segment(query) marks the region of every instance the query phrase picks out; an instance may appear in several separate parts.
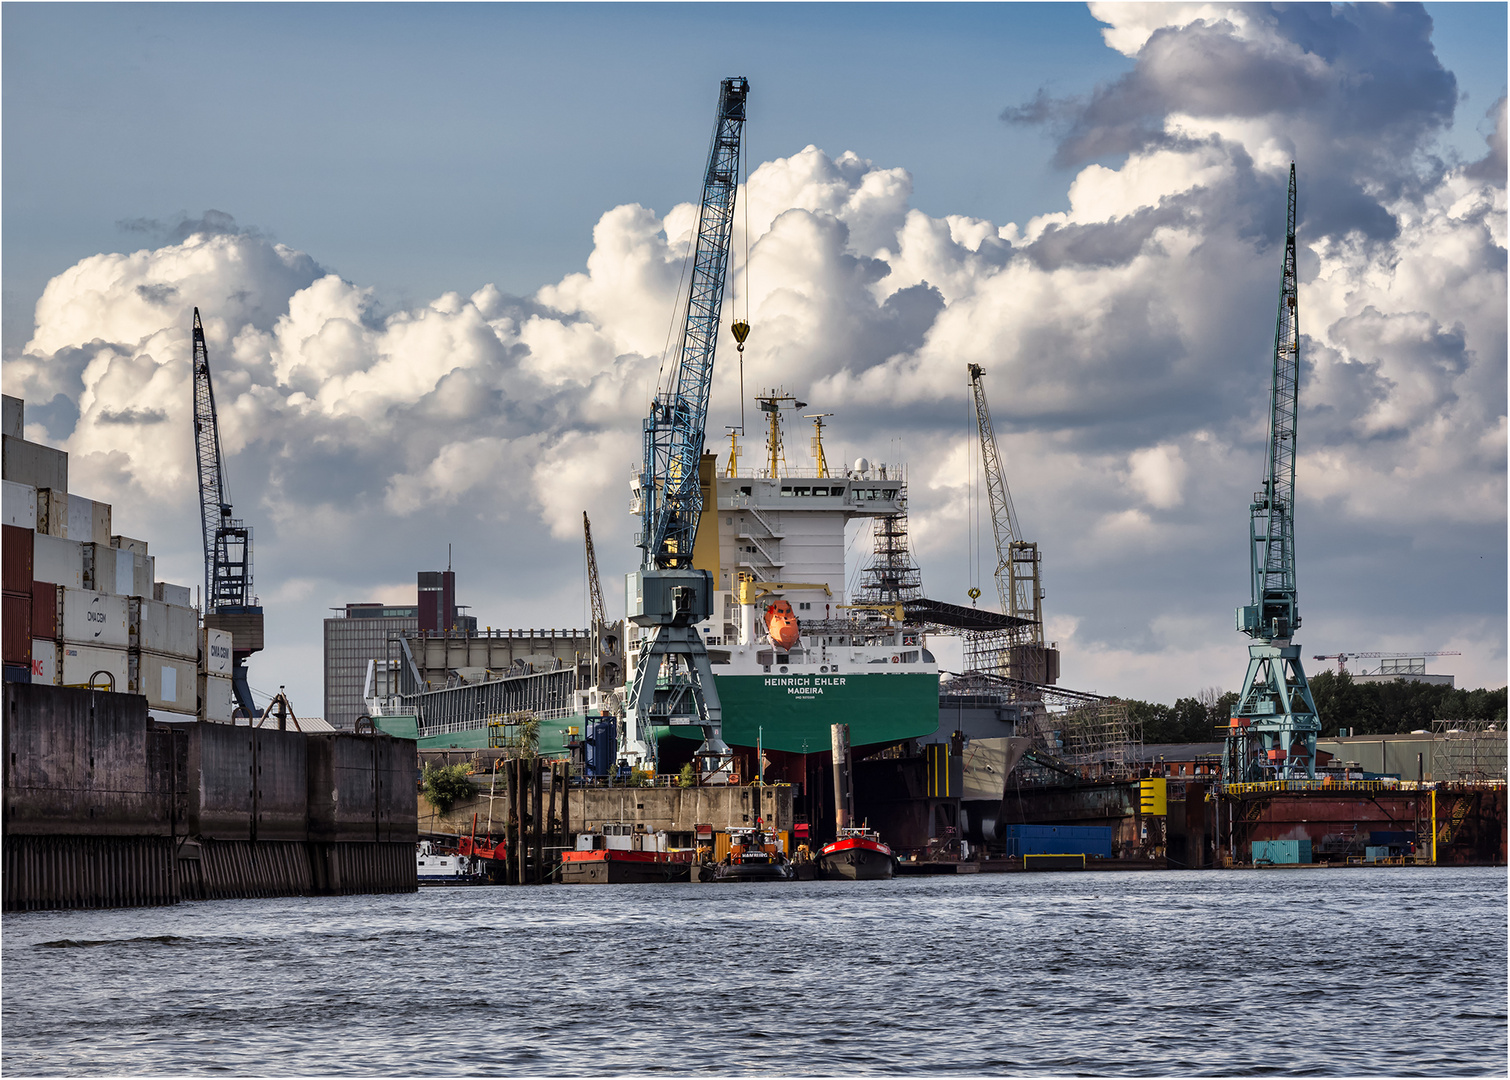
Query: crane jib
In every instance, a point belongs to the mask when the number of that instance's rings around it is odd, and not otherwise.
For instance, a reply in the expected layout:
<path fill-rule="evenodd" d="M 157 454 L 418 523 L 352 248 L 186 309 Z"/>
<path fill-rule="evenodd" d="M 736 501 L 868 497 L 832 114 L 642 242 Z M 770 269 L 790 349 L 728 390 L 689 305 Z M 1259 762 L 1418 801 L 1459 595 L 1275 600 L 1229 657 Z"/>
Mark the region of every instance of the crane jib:
<path fill-rule="evenodd" d="M 723 80 L 713 142 L 705 176 L 686 312 L 668 383 L 658 394 L 644 428 L 645 446 L 641 496 L 643 565 L 647 567 L 689 566 L 702 502 L 698 474 L 703 447 L 719 318 L 725 289 L 748 86 L 744 78 Z"/>

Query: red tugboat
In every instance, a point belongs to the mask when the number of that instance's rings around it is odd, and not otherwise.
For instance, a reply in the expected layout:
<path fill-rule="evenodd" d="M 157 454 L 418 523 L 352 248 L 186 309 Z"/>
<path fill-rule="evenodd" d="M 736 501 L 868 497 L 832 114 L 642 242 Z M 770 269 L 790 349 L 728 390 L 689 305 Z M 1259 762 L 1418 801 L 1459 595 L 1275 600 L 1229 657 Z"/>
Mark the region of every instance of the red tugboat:
<path fill-rule="evenodd" d="M 895 855 L 873 830 L 863 827 L 843 830 L 838 838 L 822 848 L 817 858 L 818 874 L 822 879 L 875 880 L 890 880 L 893 876 L 896 860 Z"/>

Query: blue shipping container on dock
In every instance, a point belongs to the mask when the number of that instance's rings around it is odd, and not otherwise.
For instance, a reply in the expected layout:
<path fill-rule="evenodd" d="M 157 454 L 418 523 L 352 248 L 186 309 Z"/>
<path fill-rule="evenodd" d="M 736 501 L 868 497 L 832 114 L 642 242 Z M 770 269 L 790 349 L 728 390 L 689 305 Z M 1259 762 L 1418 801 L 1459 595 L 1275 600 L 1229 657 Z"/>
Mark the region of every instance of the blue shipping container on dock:
<path fill-rule="evenodd" d="M 1253 841 L 1251 855 L 1254 865 L 1261 863 L 1294 865 L 1299 864 L 1310 864 L 1312 860 L 1312 844 L 1309 839 L 1294 840 Z"/>
<path fill-rule="evenodd" d="M 1111 856 L 1112 828 L 1108 826 L 1057 826 L 1014 824 L 1003 827 L 1007 857 L 1021 857 L 1027 855 L 1083 855 L 1106 858 Z"/>

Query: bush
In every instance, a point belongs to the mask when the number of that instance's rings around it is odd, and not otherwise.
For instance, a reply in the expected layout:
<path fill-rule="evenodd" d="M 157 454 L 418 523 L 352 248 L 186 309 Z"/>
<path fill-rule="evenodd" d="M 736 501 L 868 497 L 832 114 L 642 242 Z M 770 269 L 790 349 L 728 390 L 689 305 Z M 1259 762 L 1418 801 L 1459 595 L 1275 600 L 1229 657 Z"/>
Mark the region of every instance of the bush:
<path fill-rule="evenodd" d="M 684 788 L 689 788 L 694 786 L 696 782 L 696 772 L 692 763 L 686 763 L 680 770 L 677 781 L 679 787 Z"/>
<path fill-rule="evenodd" d="M 468 775 L 468 766 L 464 764 L 436 768 L 431 763 L 425 763 L 421 787 L 425 796 L 440 813 L 447 813 L 456 802 L 474 797 L 477 792 Z"/>

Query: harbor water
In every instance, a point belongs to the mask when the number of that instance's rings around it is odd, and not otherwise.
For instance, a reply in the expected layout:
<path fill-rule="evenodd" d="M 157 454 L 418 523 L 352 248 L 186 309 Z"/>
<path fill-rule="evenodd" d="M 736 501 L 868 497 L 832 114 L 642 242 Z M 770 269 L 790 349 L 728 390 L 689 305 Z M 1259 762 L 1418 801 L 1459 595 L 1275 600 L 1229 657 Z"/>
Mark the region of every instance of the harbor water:
<path fill-rule="evenodd" d="M 1047 873 L 779 884 L 427 889 L 413 895 L 198 902 L 169 908 L 10 914 L 3 918 L 0 1067 L 7 1075 L 244 1074 L 600 1075 L 629 1073 L 716 1074 L 1469 1075 L 1504 1072 L 1507 1058 L 1507 877 L 1505 869 L 1372 868 L 1233 872 Z"/>

